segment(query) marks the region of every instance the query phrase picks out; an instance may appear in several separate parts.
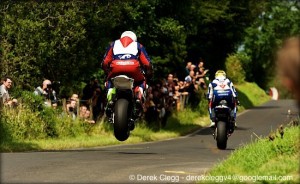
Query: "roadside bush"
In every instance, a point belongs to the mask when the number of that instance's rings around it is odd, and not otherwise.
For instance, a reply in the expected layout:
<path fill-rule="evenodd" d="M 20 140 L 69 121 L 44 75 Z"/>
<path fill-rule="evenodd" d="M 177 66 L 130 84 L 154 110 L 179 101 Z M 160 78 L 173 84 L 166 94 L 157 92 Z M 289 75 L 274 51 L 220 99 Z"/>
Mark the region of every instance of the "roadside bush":
<path fill-rule="evenodd" d="M 46 125 L 42 119 L 40 118 L 38 113 L 33 113 L 30 108 L 29 108 L 25 106 L 19 106 L 15 108 L 4 108 L 2 112 L 1 125 L 1 134 L 3 133 L 7 135 L 12 140 L 36 139 L 39 139 L 44 138 L 47 136 L 45 132 Z"/>
<path fill-rule="evenodd" d="M 20 102 L 23 106 L 27 106 L 29 108 L 33 111 L 38 111 L 43 109 L 44 101 L 43 97 L 42 96 L 36 95 L 33 92 L 29 91 L 23 91 L 19 93 L 22 98 L 19 100 Z"/>
<path fill-rule="evenodd" d="M 233 83 L 238 84 L 242 84 L 245 80 L 245 78 L 246 74 L 242 66 L 242 64 L 238 56 L 236 55 L 229 55 L 226 59 L 225 65 L 226 69 L 227 76 Z"/>
<path fill-rule="evenodd" d="M 196 110 L 198 110 L 200 115 L 203 116 L 207 116 L 208 114 L 208 101 L 206 97 L 206 91 L 205 91 L 201 89 L 199 92 L 199 95 L 200 101 L 198 105 L 198 109 Z"/>
<path fill-rule="evenodd" d="M 1 109 L 0 114 L 1 114 L 0 119 L 0 143 L 2 144 L 4 142 L 8 142 L 12 140 L 13 139 L 10 132 L 11 130 L 11 129 L 8 125 L 5 120 L 6 120 L 6 116 L 3 115 L 3 111 Z"/>
<path fill-rule="evenodd" d="M 71 117 L 69 117 L 64 113 L 54 117 L 53 121 L 54 127 L 52 127 L 56 136 L 60 137 L 58 138 L 69 137 L 74 137 L 84 135 L 89 135 L 93 130 L 93 125 L 79 119 L 75 119 L 74 121 Z"/>
<path fill-rule="evenodd" d="M 60 112 L 59 110 L 55 110 L 51 108 L 48 108 L 43 106 L 42 108 L 43 108 L 42 110 L 37 112 L 43 121 L 45 122 L 46 126 L 45 131 L 48 137 L 49 137 L 53 138 L 58 137 L 59 133 L 56 127 L 57 121 L 64 121 L 60 118 L 57 118 L 57 116 Z"/>
<path fill-rule="evenodd" d="M 92 131 L 91 125 L 78 119 L 74 120 L 65 113 L 60 109 L 55 109 L 44 106 L 42 97 L 34 95 L 32 92 L 25 91 L 20 93 L 23 97 L 18 101 L 20 102 L 18 106 L 14 108 L 5 107 L 1 110 L 0 125 L 0 134 L 1 142 L 8 142 L 28 140 L 36 139 L 55 138 L 70 137 L 74 137 L 86 134 L 90 134 L 93 130 Z"/>

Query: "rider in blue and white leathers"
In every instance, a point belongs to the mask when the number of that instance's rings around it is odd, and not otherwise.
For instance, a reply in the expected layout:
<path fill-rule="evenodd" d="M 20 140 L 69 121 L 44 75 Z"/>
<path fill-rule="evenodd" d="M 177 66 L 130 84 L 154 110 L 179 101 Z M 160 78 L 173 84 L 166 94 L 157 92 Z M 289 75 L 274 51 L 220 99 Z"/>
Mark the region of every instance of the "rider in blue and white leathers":
<path fill-rule="evenodd" d="M 227 78 L 226 77 L 226 73 L 222 70 L 218 70 L 215 75 L 215 79 L 209 84 L 208 88 L 208 92 L 207 96 L 209 101 L 209 111 L 211 122 L 210 128 L 215 126 L 215 118 L 214 107 L 222 100 L 226 100 L 228 105 L 232 110 L 231 114 L 232 120 L 235 123 L 237 109 L 236 106 L 239 102 L 237 98 L 238 95 L 236 91 L 232 82 Z"/>

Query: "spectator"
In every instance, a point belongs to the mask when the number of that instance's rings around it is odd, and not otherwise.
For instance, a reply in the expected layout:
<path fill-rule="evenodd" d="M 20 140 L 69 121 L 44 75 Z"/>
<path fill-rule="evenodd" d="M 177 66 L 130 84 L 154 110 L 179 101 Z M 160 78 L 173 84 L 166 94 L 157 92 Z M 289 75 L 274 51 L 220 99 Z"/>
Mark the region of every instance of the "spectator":
<path fill-rule="evenodd" d="M 94 124 L 95 122 L 95 120 L 91 119 L 91 111 L 87 109 L 84 115 L 85 121 L 91 124 Z"/>
<path fill-rule="evenodd" d="M 196 65 L 192 64 L 190 68 L 190 71 L 194 71 L 195 73 Z"/>
<path fill-rule="evenodd" d="M 282 82 L 285 87 L 294 94 L 296 99 L 297 99 L 299 109 L 300 107 L 300 35 L 286 39 L 282 46 L 282 48 L 278 51 L 277 62 L 278 68 L 278 72 L 281 77 Z"/>
<path fill-rule="evenodd" d="M 73 120 L 75 120 L 77 114 L 76 110 L 76 106 L 77 104 L 76 100 L 72 99 L 69 99 L 71 100 L 67 103 L 66 107 L 66 111 L 69 116 L 72 117 Z"/>
<path fill-rule="evenodd" d="M 203 59 L 200 59 L 200 61 L 197 68 L 196 69 L 196 81 L 202 89 L 206 89 L 207 87 L 205 80 L 205 76 L 206 76 L 209 70 L 207 69 L 205 69 Z"/>
<path fill-rule="evenodd" d="M 93 96 L 94 92 L 94 88 L 96 84 L 95 83 L 95 78 L 91 78 L 90 80 L 83 89 L 83 94 L 82 98 L 83 104 L 87 105 L 88 107 L 90 104 L 90 102 L 89 102 Z"/>
<path fill-rule="evenodd" d="M 161 85 L 160 83 L 156 85 L 156 89 L 158 90 L 164 95 L 168 94 L 168 89 L 167 82 L 164 80 L 163 79 Z"/>
<path fill-rule="evenodd" d="M 200 68 L 203 68 L 205 71 L 204 62 L 204 61 L 201 57 L 198 64 L 198 65 L 196 69 L 198 72 Z"/>
<path fill-rule="evenodd" d="M 196 83 L 196 78 L 194 77 L 192 81 L 192 84 L 194 85 L 194 89 L 196 92 L 199 88 L 199 86 L 197 82 Z"/>
<path fill-rule="evenodd" d="M 180 110 L 180 95 L 181 95 L 179 91 L 180 89 L 179 82 L 180 81 L 176 80 L 173 82 L 175 83 L 174 92 L 174 97 L 173 97 L 176 102 L 176 109 L 179 110 Z"/>
<path fill-rule="evenodd" d="M 55 90 L 53 90 L 51 81 L 47 79 L 43 81 L 42 87 L 37 87 L 34 92 L 35 95 L 40 95 L 44 97 L 45 99 L 45 105 L 49 107 L 51 107 L 51 106 L 55 108 L 57 105 L 57 99 Z"/>
<path fill-rule="evenodd" d="M 103 94 L 102 90 L 100 86 L 95 86 L 95 88 L 93 92 L 92 101 L 93 120 L 96 121 L 97 121 L 97 120 L 101 113 L 103 109 L 104 93 Z"/>
<path fill-rule="evenodd" d="M 202 89 L 206 89 L 207 88 L 204 77 L 205 77 L 208 71 L 209 70 L 205 70 L 204 67 L 200 67 L 198 71 L 196 73 L 196 81 L 200 86 Z"/>
<path fill-rule="evenodd" d="M 89 110 L 88 109 L 85 105 L 81 105 L 83 106 L 80 106 L 79 117 L 83 120 L 87 122 L 92 124 L 96 122 L 95 121 L 91 119 L 91 111 Z"/>
<path fill-rule="evenodd" d="M 106 99 L 103 98 L 104 93 L 98 80 L 95 77 L 91 78 L 89 83 L 85 86 L 83 90 L 82 103 L 83 104 L 87 106 L 93 105 L 93 114 L 95 121 L 97 118 L 100 114 L 103 108 L 102 106 Z"/>
<path fill-rule="evenodd" d="M 188 87 L 193 81 L 194 75 L 195 73 L 192 69 L 189 73 L 189 75 L 185 77 L 185 81 L 187 84 Z"/>
<path fill-rule="evenodd" d="M 79 109 L 79 116 L 80 118 L 84 118 L 85 113 L 87 109 L 88 108 L 84 105 L 81 105 Z"/>
<path fill-rule="evenodd" d="M 174 99 L 175 91 L 175 84 L 173 76 L 173 74 L 169 74 L 166 84 L 166 89 L 164 89 L 164 92 L 168 92 L 163 94 L 168 94 L 166 95 L 160 94 L 158 95 L 162 95 L 165 100 L 165 104 L 166 108 L 171 111 L 173 106 L 174 104 L 175 106 L 175 102 L 176 100 Z"/>
<path fill-rule="evenodd" d="M 156 105 L 153 101 L 153 94 L 151 94 L 147 96 L 145 104 L 146 111 L 145 114 L 145 118 L 148 123 L 151 123 L 157 121 L 158 115 L 157 107 Z"/>
<path fill-rule="evenodd" d="M 167 85 L 173 85 L 173 79 L 174 81 L 173 74 L 168 74 L 167 83 Z"/>
<path fill-rule="evenodd" d="M 185 87 L 184 81 L 180 81 L 182 80 L 178 81 L 178 88 L 179 86 L 178 91 L 181 93 L 185 91 L 184 85 Z"/>
<path fill-rule="evenodd" d="M 192 62 L 187 62 L 185 69 L 186 73 L 186 75 L 190 75 L 189 74 L 192 64 Z"/>
<path fill-rule="evenodd" d="M 195 87 L 195 75 L 194 77 L 195 72 L 192 70 L 191 70 L 189 75 L 185 78 L 186 86 L 186 91 L 188 92 L 188 96 L 186 100 L 185 105 L 190 104 L 192 104 L 190 103 L 194 101 L 192 100 L 195 100 L 196 91 L 194 91 L 198 88 Z"/>
<path fill-rule="evenodd" d="M 84 105 L 80 106 L 79 110 L 80 108 L 79 113 L 79 117 L 81 118 L 85 118 L 85 114 L 87 110 L 87 107 Z"/>
<path fill-rule="evenodd" d="M 78 94 L 72 94 L 71 99 L 75 100 L 77 103 L 79 101 L 79 97 Z"/>
<path fill-rule="evenodd" d="M 8 91 L 11 88 L 12 84 L 12 80 L 8 77 L 6 77 L 3 79 L 3 83 L 0 87 L 0 100 L 2 97 L 2 102 L 0 102 L 1 103 L 3 103 L 5 105 L 13 106 L 17 105 L 18 102 L 17 99 L 11 99 L 9 94 Z"/>

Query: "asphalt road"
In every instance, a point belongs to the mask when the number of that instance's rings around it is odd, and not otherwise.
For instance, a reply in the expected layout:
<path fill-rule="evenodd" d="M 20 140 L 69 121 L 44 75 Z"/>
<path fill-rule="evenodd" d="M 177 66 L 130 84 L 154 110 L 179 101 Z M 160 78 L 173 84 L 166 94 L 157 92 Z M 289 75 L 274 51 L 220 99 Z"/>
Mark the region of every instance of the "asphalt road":
<path fill-rule="evenodd" d="M 245 111 L 237 117 L 238 128 L 228 140 L 228 150 L 218 150 L 209 128 L 204 128 L 193 134 L 180 138 L 156 142 L 131 145 L 113 146 L 99 148 L 58 151 L 42 152 L 4 153 L 1 154 L 1 183 L 134 183 L 196 183 L 198 177 L 202 175 L 214 165 L 224 159 L 234 150 L 258 136 L 267 136 L 270 130 L 274 130 L 281 124 L 288 121 L 287 113 L 289 109 L 293 112 L 297 112 L 294 102 L 290 100 L 284 100 L 280 101 L 271 101 L 261 106 Z"/>

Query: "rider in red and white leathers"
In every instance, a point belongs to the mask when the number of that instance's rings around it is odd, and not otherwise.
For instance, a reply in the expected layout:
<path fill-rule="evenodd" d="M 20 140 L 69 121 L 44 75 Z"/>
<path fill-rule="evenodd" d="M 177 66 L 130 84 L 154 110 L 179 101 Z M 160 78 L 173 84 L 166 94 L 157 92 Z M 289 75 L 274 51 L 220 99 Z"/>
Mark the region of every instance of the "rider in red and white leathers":
<path fill-rule="evenodd" d="M 137 38 L 135 34 L 131 31 L 126 31 L 122 33 L 121 38 L 111 43 L 106 52 L 102 63 L 102 67 L 107 75 L 106 87 L 108 90 L 112 88 L 112 84 L 110 79 L 118 75 L 126 75 L 134 79 L 134 85 L 139 87 L 141 93 L 138 98 L 142 100 L 141 98 L 146 87 L 146 82 L 144 74 L 145 73 L 147 77 L 151 77 L 152 73 L 152 66 L 151 61 L 143 45 L 137 42 Z"/>

